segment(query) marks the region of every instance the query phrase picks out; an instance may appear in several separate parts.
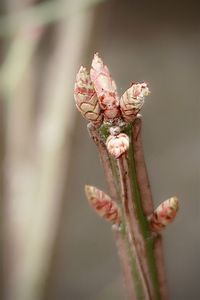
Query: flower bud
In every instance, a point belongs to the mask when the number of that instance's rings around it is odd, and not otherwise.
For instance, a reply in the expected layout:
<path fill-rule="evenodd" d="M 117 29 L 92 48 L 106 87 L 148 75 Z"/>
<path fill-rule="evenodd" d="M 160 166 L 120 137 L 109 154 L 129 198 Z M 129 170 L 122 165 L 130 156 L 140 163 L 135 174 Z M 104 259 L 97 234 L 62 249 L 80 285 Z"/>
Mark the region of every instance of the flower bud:
<path fill-rule="evenodd" d="M 142 83 L 137 83 L 133 84 L 130 88 L 125 91 L 120 100 L 120 104 L 121 112 L 123 117 L 126 122 L 130 122 L 134 121 L 135 117 L 142 107 L 144 103 L 144 97 L 148 95 L 150 93 L 146 83 L 144 82 Z"/>
<path fill-rule="evenodd" d="M 115 135 L 111 135 L 107 138 L 106 142 L 106 146 L 109 153 L 117 159 L 118 158 L 124 153 L 128 150 L 129 146 L 129 137 L 124 133 L 120 133 L 120 134 L 113 136 Z"/>
<path fill-rule="evenodd" d="M 112 120 L 116 118 L 120 115 L 119 105 L 119 101 L 116 89 L 116 85 L 112 78 L 111 77 L 109 70 L 105 64 L 104 66 L 102 59 L 97 55 L 99 54 L 95 54 L 92 62 L 92 66 L 90 72 L 91 79 L 94 85 L 99 101 L 101 108 L 103 109 L 104 115 L 105 120 Z"/>
<path fill-rule="evenodd" d="M 150 226 L 152 231 L 158 232 L 162 230 L 163 229 L 175 219 L 177 212 L 179 208 L 179 202 L 177 197 L 171 197 L 163 202 L 157 207 L 153 213 L 149 218 L 149 220 Z"/>
<path fill-rule="evenodd" d="M 94 86 L 92 82 L 89 74 L 85 68 L 81 66 L 81 67 L 76 77 L 76 81 L 74 91 L 74 96 L 77 108 L 82 113 L 83 117 L 90 121 L 95 125 L 99 126 L 102 122 L 102 116 L 100 106 L 99 104 L 97 95 L 95 91 Z"/>
<path fill-rule="evenodd" d="M 112 200 L 109 196 L 102 191 L 93 186 L 86 185 L 85 188 L 85 192 L 89 202 L 92 207 L 94 208 L 98 215 L 105 219 L 106 221 L 110 221 L 114 224 L 119 224 L 120 222 L 120 210 L 116 202 Z"/>

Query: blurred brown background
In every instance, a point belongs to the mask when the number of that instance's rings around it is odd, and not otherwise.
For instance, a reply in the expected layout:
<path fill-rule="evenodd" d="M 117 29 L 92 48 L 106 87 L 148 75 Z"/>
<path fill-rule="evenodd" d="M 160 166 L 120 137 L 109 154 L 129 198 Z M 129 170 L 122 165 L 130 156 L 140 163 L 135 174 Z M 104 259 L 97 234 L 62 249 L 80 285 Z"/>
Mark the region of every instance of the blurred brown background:
<path fill-rule="evenodd" d="M 73 97 L 73 86 L 76 73 L 81 64 L 90 66 L 94 52 L 98 51 L 108 66 L 117 83 L 121 95 L 131 82 L 145 80 L 149 82 L 151 93 L 142 112 L 143 118 L 143 138 L 145 153 L 155 205 L 175 194 L 180 198 L 181 206 L 177 220 L 164 233 L 166 263 L 171 300 L 196 300 L 200 298 L 199 280 L 200 276 L 200 240 L 199 236 L 200 222 L 200 166 L 199 162 L 200 144 L 199 134 L 200 120 L 199 72 L 200 68 L 200 29 L 199 6 L 197 1 L 187 1 L 75 0 L 51 1 L 3 0 L 1 4 L 0 31 L 1 59 L 0 79 L 1 83 L 1 128 L 0 132 L 1 146 L 0 150 L 1 178 L 1 239 L 2 243 L 1 268 L 2 299 L 9 300 L 120 300 L 125 299 L 119 263 L 110 227 L 95 215 L 88 205 L 83 192 L 84 184 L 88 183 L 107 189 L 95 146 L 88 136 L 85 120 L 76 112 Z"/>

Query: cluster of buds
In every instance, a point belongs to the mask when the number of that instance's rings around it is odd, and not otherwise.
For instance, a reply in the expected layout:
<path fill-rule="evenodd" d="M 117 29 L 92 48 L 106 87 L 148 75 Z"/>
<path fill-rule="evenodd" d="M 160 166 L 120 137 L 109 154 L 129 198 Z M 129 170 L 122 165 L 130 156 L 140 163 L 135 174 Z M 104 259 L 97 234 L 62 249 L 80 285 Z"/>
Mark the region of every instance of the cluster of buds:
<path fill-rule="evenodd" d="M 146 83 L 141 83 L 133 84 L 123 95 L 120 100 L 117 93 L 116 85 L 110 74 L 108 67 L 103 62 L 101 58 L 95 53 L 92 63 L 90 74 L 87 71 L 85 67 L 81 67 L 77 75 L 75 84 L 74 95 L 77 107 L 83 116 L 96 126 L 100 126 L 103 121 L 109 121 L 112 123 L 121 119 L 126 122 L 133 122 L 137 114 L 143 106 L 145 96 L 149 95 L 149 90 Z"/>
<path fill-rule="evenodd" d="M 175 219 L 177 212 L 179 208 L 179 202 L 177 197 L 171 197 L 163 202 L 157 207 L 153 213 L 149 218 L 149 222 L 151 230 L 157 232 L 161 231 L 163 229 Z"/>
<path fill-rule="evenodd" d="M 119 159 L 122 154 L 126 153 L 129 147 L 129 136 L 122 132 L 119 124 L 132 123 L 136 118 L 144 103 L 145 96 L 150 94 L 147 83 L 133 83 L 131 87 L 125 91 L 120 100 L 117 93 L 116 85 L 110 74 L 108 67 L 103 62 L 99 56 L 95 53 L 92 63 L 91 68 L 89 73 L 84 67 L 81 67 L 76 77 L 76 81 L 74 91 L 74 96 L 77 108 L 85 118 L 91 122 L 96 127 L 100 127 L 105 120 L 109 126 L 109 130 L 110 134 L 105 143 L 108 151 L 115 159 Z M 121 221 L 121 216 L 120 209 L 116 203 L 105 193 L 95 187 L 86 185 L 85 189 L 86 195 L 90 204 L 100 216 L 114 224 L 119 225 Z M 176 197 L 172 197 L 159 205 L 148 219 L 151 230 L 157 233 L 174 220 L 179 207 L 178 199 Z"/>
<path fill-rule="evenodd" d="M 109 221 L 113 224 L 120 224 L 120 219 L 121 219 L 120 215 L 120 210 L 118 206 L 115 201 L 114 201 L 106 194 L 102 191 L 93 186 L 86 185 L 85 188 L 85 192 L 89 202 L 92 207 L 94 208 L 98 215 L 105 219 L 107 221 Z"/>

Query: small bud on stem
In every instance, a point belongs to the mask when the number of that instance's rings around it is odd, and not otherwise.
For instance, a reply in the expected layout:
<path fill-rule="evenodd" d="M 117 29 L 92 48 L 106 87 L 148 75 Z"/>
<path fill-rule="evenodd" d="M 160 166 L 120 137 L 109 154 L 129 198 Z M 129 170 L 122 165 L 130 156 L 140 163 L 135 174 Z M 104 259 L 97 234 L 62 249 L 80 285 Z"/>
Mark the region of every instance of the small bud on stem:
<path fill-rule="evenodd" d="M 92 207 L 94 208 L 98 215 L 105 219 L 106 221 L 110 221 L 114 224 L 119 224 L 120 222 L 120 209 L 115 201 L 114 201 L 106 194 L 102 191 L 93 186 L 86 185 L 85 188 L 85 192 L 89 202 Z"/>
<path fill-rule="evenodd" d="M 117 159 L 118 158 L 124 153 L 128 150 L 129 146 L 129 138 L 125 133 L 121 133 L 117 135 L 116 136 L 112 135 L 109 136 L 106 141 L 106 146 L 109 153 Z"/>
<path fill-rule="evenodd" d="M 177 212 L 179 208 L 179 202 L 177 197 L 171 197 L 163 202 L 157 207 L 153 213 L 149 218 L 150 228 L 151 226 L 152 231 L 158 232 L 162 230 L 163 229 L 175 219 Z"/>

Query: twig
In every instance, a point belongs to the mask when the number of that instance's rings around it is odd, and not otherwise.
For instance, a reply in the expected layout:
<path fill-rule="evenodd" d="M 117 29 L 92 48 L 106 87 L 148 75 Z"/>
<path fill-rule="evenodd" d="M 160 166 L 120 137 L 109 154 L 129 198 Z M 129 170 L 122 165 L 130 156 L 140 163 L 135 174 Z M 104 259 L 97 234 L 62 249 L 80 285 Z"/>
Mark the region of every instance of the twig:
<path fill-rule="evenodd" d="M 141 118 L 137 118 L 134 123 L 134 125 L 132 128 L 132 139 L 134 151 L 134 156 L 136 173 L 137 181 L 141 197 L 142 204 L 145 216 L 150 216 L 153 211 L 153 203 L 151 190 L 147 171 L 144 156 L 142 144 L 142 137 L 141 133 L 142 129 L 142 122 Z M 168 291 L 167 286 L 166 273 L 164 263 L 163 244 L 161 235 L 157 235 L 155 239 L 154 248 L 154 254 L 156 258 L 156 264 L 157 268 L 160 291 L 161 298 L 164 300 L 168 299 Z"/>
<path fill-rule="evenodd" d="M 0 141 L 1 145 L 0 150 L 0 196 L 1 194 L 0 203 L 0 280 L 1 278 L 0 285 L 0 297 L 1 299 L 5 299 L 5 287 L 6 283 L 5 272 L 5 246 L 4 248 L 6 238 L 5 235 L 5 182 L 5 102 L 1 97 L 0 102 Z"/>
<path fill-rule="evenodd" d="M 134 123 L 134 125 L 132 128 L 132 139 L 134 150 L 134 155 L 136 174 L 139 189 L 141 197 L 143 209 L 146 216 L 150 215 L 153 211 L 153 203 L 151 191 L 145 162 L 144 157 L 142 143 L 141 131 L 142 127 L 142 122 L 141 118 L 137 118 Z"/>
<path fill-rule="evenodd" d="M 8 53 L 1 70 L 1 75 L 2 93 L 6 107 L 6 117 L 5 115 L 6 125 L 5 131 L 6 137 L 6 157 L 5 161 L 6 167 L 6 183 L 5 220 L 5 231 L 7 237 L 5 241 L 5 268 L 4 270 L 6 278 L 5 299 L 20 298 L 19 293 L 24 287 L 23 269 L 26 260 L 27 238 L 29 236 L 30 214 L 34 202 L 35 186 L 35 153 L 34 148 L 35 144 L 33 139 L 34 135 L 33 123 L 34 111 L 34 95 L 33 91 L 35 87 L 35 66 L 32 59 L 41 37 L 41 32 L 35 35 L 34 28 L 27 28 L 17 33 L 10 46 Z M 15 251 L 13 251 L 13 245 L 15 245 Z"/>
<path fill-rule="evenodd" d="M 102 140 L 98 131 L 93 124 L 89 123 L 88 125 L 88 129 L 90 136 L 93 140 L 97 147 L 99 151 L 100 158 L 104 171 L 108 187 L 110 195 L 111 196 L 113 200 L 117 201 L 118 197 L 116 186 L 115 178 L 113 175 L 111 160 L 111 158 L 110 158 L 106 147 L 104 142 Z"/>
<path fill-rule="evenodd" d="M 71 91 L 75 70 L 87 45 L 93 18 L 92 11 L 76 13 L 74 17 L 60 23 L 57 29 L 56 44 L 48 66 L 45 78 L 46 83 L 42 99 L 43 108 L 37 129 L 38 130 L 28 137 L 39 139 L 28 141 L 34 142 L 34 153 L 37 163 L 33 163 L 28 155 L 28 163 L 34 164 L 34 176 L 25 176 L 26 181 L 23 181 L 25 174 L 22 172 L 24 152 L 27 156 L 27 148 L 23 153 L 19 151 L 16 156 L 16 148 L 7 143 L 7 153 L 12 151 L 12 156 L 8 157 L 9 170 L 8 179 L 10 197 L 7 206 L 9 228 L 10 234 L 8 238 L 8 262 L 13 261 L 14 254 L 16 260 L 8 276 L 8 299 L 24 300 L 41 299 L 50 265 L 57 228 L 60 219 L 61 199 L 61 194 L 64 188 L 64 183 L 69 156 L 72 132 L 75 118 L 75 111 L 71 97 Z M 20 84 L 36 46 L 30 39 L 24 41 L 21 35 L 25 31 L 20 31 L 3 66 L 2 73 L 4 93 L 8 100 L 8 110 L 7 141 L 14 143 L 13 134 L 15 130 L 12 117 L 18 118 L 23 110 L 12 101 L 16 90 Z M 10 253 L 14 249 L 10 245 L 17 242 L 17 251 Z M 26 196 L 26 205 L 20 205 L 16 207 L 16 203 L 21 203 Z M 60 9 L 65 12 L 67 8 L 62 5 Z M 22 139 L 24 143 L 27 147 L 27 140 Z M 67 163 L 63 169 L 63 161 Z M 25 218 L 20 220 L 19 215 Z M 26 184 L 27 181 L 33 188 Z M 17 109 L 17 115 L 13 108 Z M 15 56 L 17 52 L 17 62 Z M 20 198 L 17 202 L 16 197 Z"/>
<path fill-rule="evenodd" d="M 135 244 L 136 253 L 140 266 L 141 274 L 144 284 L 144 289 L 146 292 L 146 299 L 154 299 L 151 297 L 152 293 L 152 289 L 149 271 L 148 269 L 146 249 L 144 240 L 142 235 L 140 231 L 140 226 L 138 222 L 138 217 L 136 213 L 136 209 L 134 206 L 135 201 L 134 201 L 131 189 L 131 184 L 130 180 L 129 167 L 127 161 L 127 157 L 125 153 L 118 161 L 118 165 L 120 173 L 121 184 L 122 192 L 121 197 L 124 208 L 124 214 L 126 219 L 126 223 L 128 228 L 128 233 L 132 238 L 131 242 L 133 247 Z"/>
<path fill-rule="evenodd" d="M 134 283 L 132 279 L 131 261 L 129 256 L 127 254 L 127 245 L 125 241 L 125 238 L 123 238 L 122 234 L 119 230 L 119 229 L 114 226 L 113 225 L 113 230 L 116 244 L 117 246 L 118 252 L 119 258 L 120 256 L 121 266 L 123 271 L 124 279 L 126 288 L 127 286 L 127 291 L 126 291 L 129 298 L 130 299 L 135 300 L 137 299 L 135 291 L 136 291 L 136 288 L 134 287 Z"/>
<path fill-rule="evenodd" d="M 110 194 L 112 198 L 113 199 L 117 199 L 118 197 L 116 190 L 115 180 L 114 182 L 115 177 L 112 171 L 112 167 L 110 162 L 110 158 L 104 142 L 103 142 L 101 138 L 98 130 L 91 124 L 89 124 L 88 127 L 89 132 L 91 137 L 95 143 L 98 149 L 101 161 L 104 171 Z M 121 261 L 122 268 L 124 272 L 124 276 L 125 282 L 130 299 L 135 299 L 135 289 L 133 285 L 131 270 L 130 265 L 130 258 L 127 249 L 127 242 L 125 241 L 125 237 L 123 237 L 121 232 L 117 228 L 113 227 L 114 235 L 115 238 L 119 256 Z"/>
<path fill-rule="evenodd" d="M 131 291 L 132 298 L 136 297 L 137 300 L 163 300 L 167 299 L 167 294 L 162 249 L 162 243 L 161 238 L 157 233 L 175 218 L 178 207 L 178 201 L 177 197 L 171 197 L 159 205 L 154 212 L 151 191 L 144 159 L 141 136 L 141 119 L 136 117 L 144 102 L 144 97 L 150 93 L 146 83 L 134 83 L 125 92 L 119 100 L 116 89 L 116 85 L 111 76 L 108 69 L 99 56 L 95 53 L 90 72 L 90 77 L 86 68 L 81 67 L 77 75 L 75 84 L 74 95 L 77 107 L 83 116 L 95 125 L 90 127 L 91 135 L 95 142 L 98 148 L 104 168 L 112 199 L 102 191 L 94 187 L 89 187 L 94 191 L 99 191 L 93 195 L 96 203 L 95 209 L 106 220 L 110 220 L 118 227 L 121 220 L 120 228 L 121 234 L 126 246 L 117 239 L 120 257 L 123 263 L 128 291 Z M 115 203 L 118 186 L 119 184 L 120 197 L 119 206 Z M 127 263 L 131 264 L 131 277 L 130 274 L 130 268 Z M 118 217 L 111 218 L 112 213 Z M 91 196 L 86 193 L 89 200 Z M 120 212 L 120 203 L 122 208 Z M 103 200 L 101 195 L 104 195 Z"/>
<path fill-rule="evenodd" d="M 1 67 L 0 72 L 1 88 L 1 92 L 6 100 L 7 102 L 12 100 L 16 94 L 16 90 L 21 82 L 23 77 L 27 70 L 30 64 L 43 32 L 42 28 L 31 26 L 30 27 L 26 27 L 19 30 L 14 37 L 9 48 L 8 53 Z"/>
<path fill-rule="evenodd" d="M 158 234 L 155 240 L 154 249 L 154 254 L 156 258 L 156 262 L 158 275 L 158 278 L 160 290 L 161 299 L 164 300 L 168 300 L 169 298 L 168 288 L 166 275 L 166 271 L 165 267 L 164 260 L 163 240 L 161 235 L 159 234 Z"/>
<path fill-rule="evenodd" d="M 86 0 L 81 2 L 77 5 L 71 5 L 69 0 L 67 9 L 63 9 L 62 1 L 49 1 L 41 3 L 25 9 L 17 13 L 14 13 L 4 17 L 0 17 L 0 36 L 9 36 L 16 33 L 22 28 L 26 28 L 27 26 L 36 27 L 45 26 L 53 22 L 64 19 L 64 18 L 68 18 L 86 10 L 90 7 L 106 0 Z"/>

